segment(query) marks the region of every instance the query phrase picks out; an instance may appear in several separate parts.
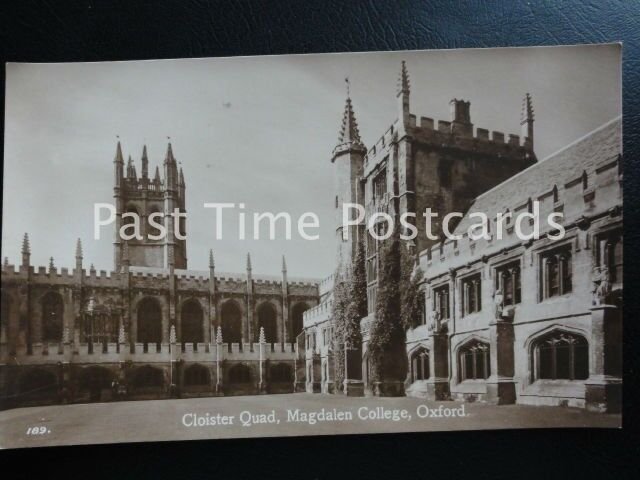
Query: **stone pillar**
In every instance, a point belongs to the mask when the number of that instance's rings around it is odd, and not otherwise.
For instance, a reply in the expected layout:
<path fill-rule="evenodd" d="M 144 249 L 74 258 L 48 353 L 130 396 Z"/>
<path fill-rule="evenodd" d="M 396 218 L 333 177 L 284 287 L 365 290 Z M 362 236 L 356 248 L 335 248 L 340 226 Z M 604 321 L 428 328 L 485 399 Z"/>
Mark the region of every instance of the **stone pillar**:
<path fill-rule="evenodd" d="M 362 377 L 362 351 L 358 348 L 351 349 L 345 346 L 345 353 L 344 357 L 345 365 L 345 378 L 343 382 L 343 386 L 344 394 L 348 396 L 364 396 L 364 383 Z"/>
<path fill-rule="evenodd" d="M 516 399 L 514 375 L 514 327 L 511 317 L 502 317 L 490 323 L 490 364 L 491 376 L 486 380 L 487 394 L 487 402 L 498 405 L 515 403 Z"/>
<path fill-rule="evenodd" d="M 429 339 L 429 366 L 430 376 L 427 382 L 427 399 L 441 401 L 450 399 L 449 368 L 448 336 L 446 332 L 434 332 Z"/>
<path fill-rule="evenodd" d="M 311 360 L 311 368 L 310 389 L 310 393 L 321 393 L 322 389 L 321 374 L 321 359 L 319 354 L 313 353 Z"/>
<path fill-rule="evenodd" d="M 616 413 L 621 412 L 622 396 L 622 316 L 620 310 L 614 305 L 599 305 L 591 307 L 591 334 L 589 368 L 589 377 L 585 382 L 585 398 L 587 410 L 599 412 Z"/>

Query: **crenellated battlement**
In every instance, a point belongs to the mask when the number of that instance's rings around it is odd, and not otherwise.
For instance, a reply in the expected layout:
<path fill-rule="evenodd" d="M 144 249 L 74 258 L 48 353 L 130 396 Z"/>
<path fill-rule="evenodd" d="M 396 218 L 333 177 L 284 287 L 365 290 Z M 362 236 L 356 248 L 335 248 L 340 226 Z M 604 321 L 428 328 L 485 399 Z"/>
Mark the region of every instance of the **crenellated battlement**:
<path fill-rule="evenodd" d="M 613 129 L 618 127 L 612 122 L 589 135 L 477 197 L 470 209 L 458 225 L 454 234 L 463 237 L 458 240 L 449 239 L 435 244 L 420 253 L 421 261 L 431 276 L 441 275 L 457 265 L 463 265 L 471 259 L 485 258 L 529 243 L 518 237 L 514 219 L 503 222 L 502 239 L 497 236 L 497 214 L 511 213 L 515 217 L 522 213 L 532 213 L 533 202 L 538 202 L 540 223 L 540 238 L 545 240 L 547 233 L 557 233 L 549 227 L 546 220 L 551 213 L 562 213 L 562 221 L 555 217 L 554 222 L 561 224 L 570 236 L 576 229 L 597 221 L 620 215 L 619 201 L 622 192 L 621 179 L 621 157 L 616 151 L 620 138 Z M 469 227 L 478 223 L 478 218 L 471 219 L 470 214 L 483 211 L 489 219 L 489 239 L 483 238 L 472 240 L 468 234 Z M 531 221 L 521 222 L 522 234 L 529 235 L 534 231 Z M 581 143 L 588 141 L 589 150 Z M 507 204 L 504 199 L 511 199 Z"/>
<path fill-rule="evenodd" d="M 57 364 L 61 362 L 84 364 L 117 363 L 127 361 L 138 363 L 165 363 L 171 360 L 190 362 L 241 361 L 272 360 L 293 360 L 297 351 L 297 345 L 293 343 L 197 343 L 176 344 L 110 343 L 100 344 L 80 343 L 34 343 L 29 352 L 26 346 L 18 346 L 15 352 L 10 353 L 6 345 L 2 344 L 0 352 L 0 363 L 9 363 L 18 362 L 22 365 L 34 365 Z"/>

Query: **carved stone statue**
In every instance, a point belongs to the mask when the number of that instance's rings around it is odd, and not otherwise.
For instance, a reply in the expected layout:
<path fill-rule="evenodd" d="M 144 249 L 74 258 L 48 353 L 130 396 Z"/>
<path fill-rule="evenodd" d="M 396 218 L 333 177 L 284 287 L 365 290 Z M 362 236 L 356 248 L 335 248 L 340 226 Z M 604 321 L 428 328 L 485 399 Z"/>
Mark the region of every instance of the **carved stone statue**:
<path fill-rule="evenodd" d="M 501 320 L 503 316 L 504 304 L 504 297 L 502 291 L 498 288 L 494 294 L 495 319 Z"/>
<path fill-rule="evenodd" d="M 429 313 L 428 326 L 427 324 L 428 331 L 432 332 L 436 334 L 446 332 L 447 328 L 447 321 L 440 318 L 440 313 L 434 310 Z"/>
<path fill-rule="evenodd" d="M 592 303 L 596 306 L 606 304 L 611 292 L 611 285 L 609 279 L 609 273 L 607 267 L 595 267 L 593 273 L 593 282 L 594 286 L 592 291 L 593 297 Z"/>

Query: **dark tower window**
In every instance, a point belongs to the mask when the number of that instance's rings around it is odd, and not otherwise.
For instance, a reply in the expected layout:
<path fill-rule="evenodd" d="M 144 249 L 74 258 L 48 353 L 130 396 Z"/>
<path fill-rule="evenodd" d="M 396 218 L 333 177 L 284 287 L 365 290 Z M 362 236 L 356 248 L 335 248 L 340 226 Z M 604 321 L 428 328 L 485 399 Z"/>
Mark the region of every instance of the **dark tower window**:
<path fill-rule="evenodd" d="M 263 303 L 258 310 L 258 327 L 255 333 L 256 341 L 260 340 L 259 339 L 260 328 L 264 328 L 265 340 L 268 343 L 273 343 L 277 342 L 277 312 L 273 305 L 269 303 Z"/>
<path fill-rule="evenodd" d="M 303 315 L 305 311 L 309 309 L 308 305 L 302 303 L 298 303 L 293 307 L 292 312 L 292 333 L 291 340 L 294 341 L 303 330 Z"/>
<path fill-rule="evenodd" d="M 412 381 L 425 380 L 429 378 L 430 376 L 428 351 L 424 348 L 420 348 L 412 353 L 410 365 L 411 365 L 411 371 Z"/>
<path fill-rule="evenodd" d="M 203 311 L 199 303 L 195 300 L 189 300 L 183 305 L 181 315 L 181 339 L 182 343 L 196 343 L 204 341 L 203 324 Z"/>
<path fill-rule="evenodd" d="M 563 332 L 553 332 L 542 337 L 535 342 L 533 350 L 533 357 L 535 379 L 549 379 L 584 380 L 589 376 L 588 344 L 584 336 Z"/>
<path fill-rule="evenodd" d="M 490 375 L 489 345 L 479 341 L 472 341 L 460 349 L 458 356 L 459 374 L 460 381 L 468 380 L 487 379 Z"/>
<path fill-rule="evenodd" d="M 52 292 L 48 292 L 43 298 L 41 303 L 42 307 L 42 342 L 61 342 L 63 326 L 63 317 L 64 309 L 62 297 L 58 293 Z"/>
<path fill-rule="evenodd" d="M 184 385 L 189 386 L 205 386 L 210 384 L 210 376 L 209 371 L 204 365 L 195 364 L 186 368 L 184 374 Z"/>
<path fill-rule="evenodd" d="M 157 300 L 152 298 L 146 298 L 140 302 L 137 312 L 137 342 L 146 344 L 149 343 L 161 343 L 162 339 L 162 314 L 160 306 Z"/>
<path fill-rule="evenodd" d="M 521 303 L 521 286 L 520 263 L 516 261 L 500 267 L 496 269 L 495 284 L 495 288 L 501 290 L 503 295 L 503 302 L 504 306 L 515 305 Z"/>
<path fill-rule="evenodd" d="M 240 343 L 242 340 L 241 330 L 242 322 L 242 316 L 241 311 L 237 304 L 233 301 L 228 301 L 222 306 L 221 313 L 221 320 L 222 336 L 223 342 L 230 343 Z"/>
<path fill-rule="evenodd" d="M 158 227 L 151 225 L 151 215 L 156 214 L 160 212 L 156 207 L 149 212 L 147 219 L 147 239 L 151 235 L 158 236 L 162 233 Z M 154 223 L 164 225 L 164 220 L 162 216 L 156 215 L 153 219 Z"/>

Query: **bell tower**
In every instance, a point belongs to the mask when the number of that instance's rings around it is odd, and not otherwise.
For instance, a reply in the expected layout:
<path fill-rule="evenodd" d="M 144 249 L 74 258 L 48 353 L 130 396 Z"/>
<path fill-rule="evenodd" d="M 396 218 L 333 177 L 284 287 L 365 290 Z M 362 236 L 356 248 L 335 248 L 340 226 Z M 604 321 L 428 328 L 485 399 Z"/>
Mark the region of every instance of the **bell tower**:
<path fill-rule="evenodd" d="M 169 142 L 163 165 L 164 179 L 160 175 L 160 169 L 156 166 L 153 180 L 149 175 L 149 160 L 146 144 L 143 148 L 141 159 L 141 174 L 139 178 L 134 163 L 130 156 L 125 169 L 121 145 L 118 141 L 114 163 L 115 178 L 114 183 L 114 201 L 116 209 L 116 227 L 114 243 L 114 265 L 117 272 L 123 265 L 122 253 L 125 240 L 120 236 L 121 226 L 137 222 L 140 236 L 127 240 L 129 262 L 131 266 L 166 268 L 173 267 L 179 269 L 187 269 L 186 244 L 186 217 L 175 218 L 171 216 L 175 209 L 182 213 L 186 213 L 184 176 L 181 168 L 179 169 Z M 166 235 L 161 237 L 162 230 L 152 223 L 160 224 L 166 228 Z M 128 227 L 125 233 L 130 234 L 134 232 L 133 227 Z M 178 235 L 174 229 L 174 223 L 178 230 Z"/>

